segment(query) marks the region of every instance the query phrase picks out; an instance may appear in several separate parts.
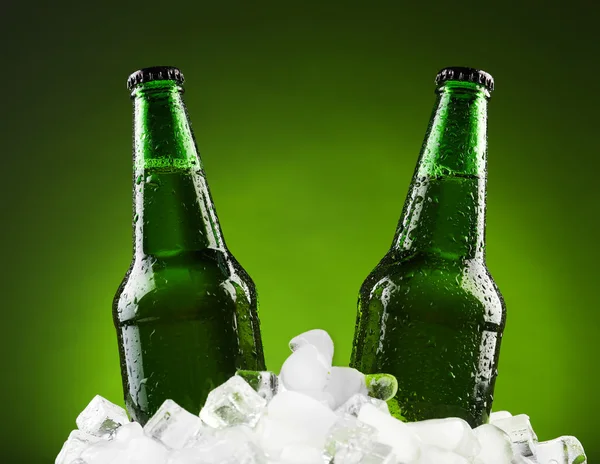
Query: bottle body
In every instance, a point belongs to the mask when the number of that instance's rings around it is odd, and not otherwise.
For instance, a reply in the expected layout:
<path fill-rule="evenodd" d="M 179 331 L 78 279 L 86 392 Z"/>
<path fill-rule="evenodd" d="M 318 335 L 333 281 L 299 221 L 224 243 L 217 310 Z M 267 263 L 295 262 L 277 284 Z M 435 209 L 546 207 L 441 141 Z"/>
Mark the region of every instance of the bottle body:
<path fill-rule="evenodd" d="M 392 247 L 363 283 L 360 290 L 351 365 L 365 373 L 385 372 L 397 376 L 399 389 L 389 406 L 393 414 L 411 421 L 445 417 L 461 417 L 474 426 L 487 422 L 491 409 L 501 340 L 506 314 L 504 301 L 485 264 L 486 127 L 487 93 L 480 85 L 448 81 L 439 91 L 438 98 Z"/>
<path fill-rule="evenodd" d="M 359 292 L 359 313 L 351 366 L 365 373 L 387 372 L 396 376 L 399 385 L 397 394 L 390 404 L 391 413 L 411 421 L 448 417 L 462 417 L 474 427 L 487 422 L 491 410 L 503 325 L 503 301 L 485 265 L 478 261 L 460 263 L 423 253 L 397 262 L 387 255 L 364 282 Z"/>
<path fill-rule="evenodd" d="M 201 252 L 183 253 L 174 257 L 164 258 L 147 257 L 133 264 L 118 292 L 115 301 L 115 314 L 125 401 L 129 413 L 133 419 L 143 424 L 155 413 L 165 399 L 171 399 L 192 413 L 198 414 L 209 392 L 234 374 L 237 369 L 265 370 L 258 328 L 256 291 L 252 282 L 235 261 L 230 258 L 228 264 L 220 252 L 208 250 Z"/>
<path fill-rule="evenodd" d="M 265 370 L 259 325 L 256 289 L 252 280 L 226 247 L 181 97 L 181 89 L 172 81 L 162 80 L 140 85 L 134 93 L 134 252 L 132 263 L 116 294 L 113 305 L 113 317 L 117 332 L 126 406 L 133 419 L 143 424 L 151 417 L 166 399 L 172 399 L 190 412 L 197 414 L 210 391 L 233 375 L 237 369 Z"/>

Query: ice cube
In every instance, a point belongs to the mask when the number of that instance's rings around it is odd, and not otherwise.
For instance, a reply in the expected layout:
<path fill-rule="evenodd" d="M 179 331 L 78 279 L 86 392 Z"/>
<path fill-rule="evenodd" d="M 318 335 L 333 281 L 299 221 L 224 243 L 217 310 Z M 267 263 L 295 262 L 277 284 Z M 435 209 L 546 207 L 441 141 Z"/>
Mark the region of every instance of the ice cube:
<path fill-rule="evenodd" d="M 268 415 L 263 415 L 255 427 L 255 432 L 258 439 L 258 444 L 268 455 L 272 459 L 278 459 L 284 448 L 288 446 L 297 445 L 304 445 L 311 440 L 310 431 L 292 422 L 287 422 L 270 418 Z"/>
<path fill-rule="evenodd" d="M 347 401 L 335 410 L 336 414 L 340 416 L 349 415 L 357 417 L 361 408 L 365 404 L 371 404 L 373 405 L 383 412 L 389 415 L 390 414 L 388 406 L 386 402 L 375 398 L 369 397 L 363 394 L 357 393 L 349 398 Z"/>
<path fill-rule="evenodd" d="M 142 426 L 138 423 L 132 422 L 119 427 L 116 431 L 111 440 L 101 440 L 96 443 L 82 452 L 81 457 L 85 464 L 153 464 L 155 461 L 150 460 L 149 455 L 146 451 L 148 449 L 153 458 L 159 458 L 158 463 L 163 464 L 167 452 L 165 448 L 161 445 L 147 437 L 144 436 Z"/>
<path fill-rule="evenodd" d="M 375 441 L 377 434 L 376 429 L 366 424 L 359 422 L 354 416 L 347 416 L 338 420 L 332 427 L 329 432 L 325 446 L 324 456 L 329 462 L 332 460 L 336 463 L 353 463 L 394 464 L 397 462 L 396 457 L 391 446 Z"/>
<path fill-rule="evenodd" d="M 211 434 L 207 436 L 202 434 L 202 440 L 187 444 L 191 446 L 171 451 L 168 464 L 206 464 L 210 462 L 206 456 L 225 455 L 230 452 L 231 445 L 225 440 L 217 438 L 215 434 Z"/>
<path fill-rule="evenodd" d="M 117 462 L 116 460 L 120 458 L 126 446 L 114 440 L 101 440 L 83 450 L 80 457 L 86 464 L 103 464 Z"/>
<path fill-rule="evenodd" d="M 346 448 L 338 450 L 333 459 L 332 463 L 353 464 L 397 464 L 398 461 L 391 447 L 387 445 L 377 442 L 372 442 L 370 445 L 368 450 L 352 449 Z"/>
<path fill-rule="evenodd" d="M 421 446 L 421 454 L 417 462 L 419 464 L 470 464 L 471 461 L 467 458 L 457 453 L 431 445 L 424 445 Z"/>
<path fill-rule="evenodd" d="M 451 451 L 466 457 L 471 457 L 476 455 L 480 450 L 480 445 L 471 428 L 465 420 L 458 418 L 446 418 L 442 419 L 430 419 L 406 424 L 408 428 L 414 432 L 419 437 L 423 443 Z"/>
<path fill-rule="evenodd" d="M 303 333 L 293 338 L 289 343 L 290 348 L 293 352 L 308 344 L 316 347 L 325 360 L 327 365 L 331 367 L 334 350 L 334 345 L 332 339 L 326 331 L 321 329 L 314 329 Z"/>
<path fill-rule="evenodd" d="M 112 403 L 99 395 L 96 395 L 82 412 L 77 417 L 76 422 L 78 429 L 95 436 L 102 437 L 110 436 L 119 426 L 130 422 L 124 409 Z"/>
<path fill-rule="evenodd" d="M 564 436 L 548 441 L 538 443 L 535 448 L 536 460 L 538 464 L 583 464 L 587 462 L 587 458 L 584 451 L 583 447 L 577 438 L 570 436 Z"/>
<path fill-rule="evenodd" d="M 201 422 L 199 417 L 190 413 L 171 400 L 166 400 L 152 418 L 148 421 L 144 427 L 144 433 L 148 436 L 160 442 L 169 448 L 174 449 L 178 449 L 184 447 L 186 443 L 194 437 L 201 427 Z"/>
<path fill-rule="evenodd" d="M 207 464 L 207 460 L 203 460 L 203 453 L 199 451 L 195 448 L 185 448 L 183 449 L 175 450 L 171 452 L 167 461 L 167 464 Z"/>
<path fill-rule="evenodd" d="M 326 436 L 329 429 L 338 419 L 338 416 L 330 409 L 318 401 L 304 394 L 292 391 L 287 391 L 275 395 L 267 408 L 267 414 L 269 418 L 275 421 L 289 425 L 295 429 L 300 429 L 306 436 L 305 444 L 311 445 L 320 448 L 324 445 Z"/>
<path fill-rule="evenodd" d="M 330 409 L 334 409 L 335 403 L 336 403 L 335 399 L 331 393 L 325 391 L 315 390 L 317 391 L 305 390 L 304 390 L 298 392 L 304 394 L 313 398 L 325 405 Z"/>
<path fill-rule="evenodd" d="M 280 373 L 280 379 L 287 390 L 299 391 L 306 390 L 323 390 L 327 383 L 331 366 L 324 363 L 317 349 L 312 345 L 308 344 L 300 347 L 289 356 L 283 364 Z"/>
<path fill-rule="evenodd" d="M 194 446 L 173 451 L 170 456 L 169 464 L 264 464 L 265 460 L 264 454 L 254 443 L 250 437 L 249 429 L 244 426 L 233 426 L 235 427 L 221 429 L 208 439 Z"/>
<path fill-rule="evenodd" d="M 278 392 L 279 382 L 278 376 L 274 373 L 269 371 L 261 371 L 239 370 L 234 374 L 242 377 L 259 395 L 269 401 L 271 400 L 273 396 Z"/>
<path fill-rule="evenodd" d="M 117 429 L 114 435 L 114 440 L 124 443 L 128 442 L 133 439 L 143 436 L 143 428 L 139 423 L 135 422 L 131 422 L 124 425 Z"/>
<path fill-rule="evenodd" d="M 510 464 L 538 464 L 538 462 L 532 458 L 519 455 L 515 455 L 512 460 Z M 479 464 L 476 457 L 475 464 Z"/>
<path fill-rule="evenodd" d="M 299 444 L 293 444 L 286 446 L 282 450 L 279 459 L 283 464 L 323 464 L 323 459 L 321 450 L 315 447 Z"/>
<path fill-rule="evenodd" d="M 385 401 L 392 399 L 396 395 L 398 388 L 398 383 L 396 377 L 390 374 L 370 374 L 365 376 L 364 382 L 369 396 L 375 398 Z"/>
<path fill-rule="evenodd" d="M 334 399 L 334 405 L 331 407 L 334 409 L 338 407 L 348 400 L 351 396 L 361 391 L 361 386 L 365 385 L 365 376 L 356 369 L 348 367 L 332 367 L 330 371 L 330 376 L 324 391 L 332 395 Z"/>
<path fill-rule="evenodd" d="M 420 454 L 420 440 L 410 428 L 404 423 L 382 411 L 372 404 L 366 404 L 361 407 L 358 417 L 358 420 L 373 427 L 377 430 L 377 441 L 391 446 L 400 462 L 411 462 L 417 460 Z"/>
<path fill-rule="evenodd" d="M 73 430 L 68 437 L 64 444 L 55 461 L 55 464 L 70 464 L 81 455 L 82 451 L 93 444 L 101 440 L 101 438 L 95 436 L 79 430 Z"/>
<path fill-rule="evenodd" d="M 118 459 L 110 464 L 165 464 L 169 454 L 167 449 L 159 443 L 147 436 L 143 436 L 132 439 L 124 450 L 118 457 Z"/>
<path fill-rule="evenodd" d="M 253 426 L 257 423 L 263 410 L 268 402 L 262 397 L 240 376 L 234 376 L 209 393 L 204 406 L 200 412 L 200 419 L 206 424 L 215 428 L 219 428 L 242 424 Z"/>
<path fill-rule="evenodd" d="M 481 446 L 480 450 L 476 457 L 476 464 L 510 464 L 514 456 L 511 443 L 510 438 L 504 431 L 491 424 L 485 424 L 472 429 Z"/>
<path fill-rule="evenodd" d="M 254 430 L 254 429 L 246 425 L 238 425 L 234 426 L 216 430 L 214 434 L 215 437 L 220 440 L 224 440 L 231 443 L 242 443 L 251 442 L 256 443 L 258 439 Z"/>
<path fill-rule="evenodd" d="M 508 417 L 502 419 L 494 420 L 493 425 L 503 430 L 510 437 L 515 454 L 527 457 L 534 456 L 534 449 L 537 442 L 537 437 L 531 426 L 528 415 L 520 414 L 519 415 Z"/>
<path fill-rule="evenodd" d="M 237 449 L 233 456 L 230 460 L 224 462 L 218 461 L 214 462 L 214 464 L 266 464 L 266 457 L 263 452 L 252 442 L 248 442 L 243 445 Z"/>
<path fill-rule="evenodd" d="M 338 419 L 329 430 L 325 447 L 325 452 L 332 457 L 338 449 L 343 448 L 354 447 L 365 448 L 368 444 L 374 440 L 377 434 L 377 430 L 373 427 L 359 421 L 353 416 L 347 415 Z"/>
<path fill-rule="evenodd" d="M 505 419 L 513 416 L 512 415 L 511 413 L 507 411 L 498 411 L 496 412 L 491 412 L 489 420 L 489 422 L 493 424 L 496 421 L 501 419 Z"/>

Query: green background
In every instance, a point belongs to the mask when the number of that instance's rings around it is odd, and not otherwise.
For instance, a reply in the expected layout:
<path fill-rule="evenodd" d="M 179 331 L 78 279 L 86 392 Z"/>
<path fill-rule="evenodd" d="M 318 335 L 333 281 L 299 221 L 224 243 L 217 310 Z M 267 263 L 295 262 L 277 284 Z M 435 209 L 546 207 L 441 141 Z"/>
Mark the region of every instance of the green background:
<path fill-rule="evenodd" d="M 124 83 L 129 73 L 141 67 L 166 64 L 180 67 L 187 78 L 186 100 L 225 237 L 231 250 L 254 279 L 259 290 L 262 331 L 269 369 L 277 371 L 288 353 L 287 342 L 294 335 L 317 326 L 328 330 L 336 343 L 335 364 L 344 365 L 349 359 L 359 285 L 390 246 L 434 101 L 433 77 L 442 66 L 462 65 L 482 68 L 495 76 L 497 86 L 489 111 L 488 265 L 506 300 L 509 315 L 502 348 L 494 409 L 529 414 L 541 441 L 568 434 L 581 438 L 591 463 L 600 462 L 598 366 L 600 312 L 598 306 L 598 99 L 598 15 L 591 2 L 573 0 L 560 7 L 544 2 L 341 2 L 255 1 L 86 3 L 5 2 L 0 13 L 3 82 L 1 110 L 2 324 L 2 462 L 51 463 L 81 410 L 96 393 L 121 403 L 121 389 L 116 338 L 111 318 L 111 299 L 131 259 L 131 105 Z"/>

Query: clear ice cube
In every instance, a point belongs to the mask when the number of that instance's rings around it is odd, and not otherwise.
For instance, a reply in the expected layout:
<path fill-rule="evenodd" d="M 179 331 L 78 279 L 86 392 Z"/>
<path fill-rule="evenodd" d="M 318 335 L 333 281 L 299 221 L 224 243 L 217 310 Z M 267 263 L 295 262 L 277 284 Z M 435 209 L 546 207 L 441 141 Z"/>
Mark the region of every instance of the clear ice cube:
<path fill-rule="evenodd" d="M 371 374 L 365 375 L 364 381 L 369 396 L 375 398 L 385 401 L 392 399 L 396 395 L 398 388 L 398 383 L 396 377 L 390 374 L 383 374 Z"/>
<path fill-rule="evenodd" d="M 537 441 L 537 437 L 531 426 L 528 415 L 523 414 L 499 419 L 494 421 L 493 425 L 503 430 L 510 437 L 515 454 L 527 457 L 534 456 L 534 451 Z"/>
<path fill-rule="evenodd" d="M 290 443 L 303 443 L 320 448 L 324 445 L 327 434 L 331 426 L 338 420 L 338 416 L 329 408 L 317 400 L 302 393 L 287 390 L 276 395 L 267 407 L 267 438 L 270 444 L 281 434 L 283 439 L 290 433 L 294 433 L 304 441 L 291 441 Z M 282 430 L 273 430 L 280 425 Z"/>
<path fill-rule="evenodd" d="M 583 447 L 577 438 L 570 436 L 564 436 L 548 441 L 538 443 L 535 448 L 536 460 L 538 464 L 583 464 L 587 462 L 587 458 L 584 451 Z"/>
<path fill-rule="evenodd" d="M 420 440 L 410 428 L 404 423 L 382 411 L 372 404 L 366 404 L 361 407 L 358 416 L 358 420 L 373 427 L 377 430 L 377 441 L 388 445 L 392 447 L 396 456 L 400 462 L 411 462 L 417 460 L 420 454 Z"/>
<path fill-rule="evenodd" d="M 353 368 L 347 367 L 339 367 L 333 366 L 330 371 L 330 375 L 324 391 L 332 395 L 334 399 L 334 404 L 331 409 L 334 409 L 346 402 L 351 396 L 360 392 L 362 387 L 365 383 L 365 375 Z"/>
<path fill-rule="evenodd" d="M 326 440 L 325 451 L 328 455 L 333 456 L 338 449 L 343 448 L 355 447 L 364 448 L 375 439 L 377 432 L 375 428 L 367 424 L 360 422 L 353 416 L 346 416 L 338 419 L 330 429 Z"/>
<path fill-rule="evenodd" d="M 498 420 L 507 418 L 512 417 L 511 413 L 507 411 L 498 411 L 494 412 L 491 412 L 489 420 L 489 423 L 493 423 Z"/>
<path fill-rule="evenodd" d="M 274 373 L 269 371 L 260 371 L 238 370 L 235 375 L 242 377 L 258 394 L 266 400 L 270 401 L 274 395 L 278 392 L 279 384 L 278 376 Z"/>
<path fill-rule="evenodd" d="M 321 450 L 315 447 L 299 444 L 292 444 L 282 448 L 279 460 L 286 464 L 323 464 L 323 459 Z"/>
<path fill-rule="evenodd" d="M 55 464 L 70 464 L 79 457 L 84 449 L 101 440 L 101 438 L 89 434 L 80 430 L 73 430 L 70 434 L 68 438 L 65 442 L 55 461 Z"/>
<path fill-rule="evenodd" d="M 171 454 L 167 464 L 265 464 L 266 459 L 263 452 L 250 440 L 242 433 L 230 433 L 227 428 L 219 431 L 215 436 L 199 445 L 192 447 L 174 450 Z"/>
<path fill-rule="evenodd" d="M 519 455 L 515 455 L 510 463 L 511 464 L 538 464 L 538 462 L 532 458 L 530 457 L 526 457 Z M 475 464 L 480 464 L 477 460 L 477 458 L 476 457 Z"/>
<path fill-rule="evenodd" d="M 202 435 L 200 440 L 196 442 L 189 442 L 187 447 L 171 451 L 168 463 L 171 464 L 205 464 L 207 461 L 206 456 L 218 455 L 228 453 L 231 446 L 226 441 L 221 438 L 217 438 L 216 434 L 211 434 L 207 435 Z"/>
<path fill-rule="evenodd" d="M 420 464 L 470 464 L 472 461 L 465 457 L 457 453 L 435 446 L 425 444 L 421 446 L 421 453 L 417 463 Z"/>
<path fill-rule="evenodd" d="M 335 405 L 336 405 L 336 401 L 332 394 L 326 391 L 314 390 L 301 390 L 300 393 L 304 394 L 313 398 L 325 405 L 330 409 L 334 409 Z"/>
<path fill-rule="evenodd" d="M 194 448 L 183 448 L 185 449 L 176 450 L 172 451 L 168 459 L 167 464 L 204 464 L 208 461 L 202 460 L 202 453 Z"/>
<path fill-rule="evenodd" d="M 266 464 L 267 460 L 263 452 L 252 442 L 248 442 L 236 450 L 234 454 L 229 460 L 225 461 L 215 461 L 214 464 Z"/>
<path fill-rule="evenodd" d="M 295 445 L 306 445 L 311 439 L 310 433 L 303 427 L 293 423 L 270 418 L 268 414 L 262 416 L 255 428 L 255 432 L 257 437 L 259 446 L 266 452 L 271 459 L 278 459 L 284 448 Z"/>
<path fill-rule="evenodd" d="M 122 443 L 126 443 L 135 438 L 138 438 L 144 435 L 142 426 L 137 422 L 131 422 L 124 425 L 117 429 L 114 435 L 114 440 Z"/>
<path fill-rule="evenodd" d="M 200 418 L 203 422 L 211 427 L 218 428 L 244 424 L 248 425 L 252 427 L 257 423 L 267 403 L 267 401 L 262 397 L 240 376 L 234 376 L 210 392 L 204 406 L 200 412 Z"/>
<path fill-rule="evenodd" d="M 289 356 L 283 363 L 279 376 L 280 380 L 287 390 L 299 391 L 308 390 L 323 390 L 327 384 L 329 378 L 331 366 L 326 364 L 315 346 L 308 344 L 300 347 Z"/>
<path fill-rule="evenodd" d="M 327 364 L 331 367 L 334 350 L 334 345 L 332 339 L 326 331 L 321 329 L 314 329 L 303 333 L 293 338 L 289 343 L 290 349 L 294 351 L 308 344 L 316 347 L 319 352 L 324 358 Z"/>
<path fill-rule="evenodd" d="M 337 415 L 342 416 L 348 414 L 357 417 L 361 408 L 365 404 L 371 404 L 383 412 L 389 415 L 389 408 L 386 402 L 376 398 L 369 397 L 363 394 L 358 393 L 350 397 L 345 403 L 338 407 L 335 411 Z"/>
<path fill-rule="evenodd" d="M 491 424 L 485 424 L 476 427 L 473 431 L 481 446 L 480 450 L 476 457 L 476 464 L 511 464 L 514 455 L 510 438 L 504 431 Z"/>
<path fill-rule="evenodd" d="M 76 422 L 78 429 L 95 436 L 104 437 L 111 435 L 117 428 L 129 422 L 128 417 L 124 409 L 112 403 L 99 395 L 96 395 L 82 412 L 77 417 Z"/>
<path fill-rule="evenodd" d="M 255 443 L 259 440 L 254 430 L 254 429 L 246 425 L 235 425 L 237 426 L 228 427 L 223 429 L 219 429 L 215 431 L 214 435 L 217 439 L 237 443 L 243 443 L 250 442 Z"/>
<path fill-rule="evenodd" d="M 481 449 L 479 442 L 468 423 L 464 420 L 459 418 L 453 417 L 454 418 L 434 419 L 425 420 L 406 424 L 421 440 L 425 444 L 435 446 L 446 450 L 451 451 L 466 457 L 474 457 Z"/>
<path fill-rule="evenodd" d="M 338 463 L 345 464 L 397 464 L 398 461 L 390 446 L 377 442 L 373 442 L 370 446 L 368 450 L 350 449 L 340 449 L 335 455 L 332 462 L 336 464 Z"/>
<path fill-rule="evenodd" d="M 127 446 L 119 455 L 117 460 L 111 462 L 111 464 L 166 464 L 169 453 L 167 449 L 159 443 L 147 436 L 142 436 L 133 439 L 128 442 Z"/>
<path fill-rule="evenodd" d="M 87 448 L 82 452 L 81 457 L 85 464 L 153 464 L 156 462 L 163 464 L 167 454 L 167 450 L 160 444 L 148 437 L 144 437 L 142 426 L 136 422 L 131 422 L 118 428 L 112 436 L 110 440 L 100 440 L 90 447 Z"/>
<path fill-rule="evenodd" d="M 125 445 L 114 440 L 101 440 L 83 450 L 80 457 L 86 464 L 104 464 L 109 463 L 113 464 L 113 462 L 118 463 L 121 456 L 124 451 L 126 445 Z"/>
<path fill-rule="evenodd" d="M 396 457 L 391 446 L 376 441 L 377 432 L 375 428 L 360 422 L 354 416 L 347 416 L 339 419 L 331 428 L 326 441 L 323 455 L 329 462 L 355 464 L 353 463 L 390 464 L 394 464 L 397 462 Z"/>
<path fill-rule="evenodd" d="M 201 426 L 201 422 L 199 417 L 189 412 L 171 400 L 166 400 L 152 418 L 148 421 L 144 427 L 144 433 L 148 436 L 160 442 L 169 448 L 174 449 L 178 449 L 184 447 L 188 441 L 192 440 L 200 430 Z"/>

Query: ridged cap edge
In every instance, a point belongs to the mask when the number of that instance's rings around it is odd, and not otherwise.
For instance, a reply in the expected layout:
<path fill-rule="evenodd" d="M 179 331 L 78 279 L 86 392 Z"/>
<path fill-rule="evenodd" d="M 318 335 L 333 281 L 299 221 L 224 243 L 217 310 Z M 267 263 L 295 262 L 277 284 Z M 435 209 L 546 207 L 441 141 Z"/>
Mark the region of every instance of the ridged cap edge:
<path fill-rule="evenodd" d="M 172 80 L 176 82 L 180 85 L 184 83 L 184 76 L 178 68 L 170 66 L 157 66 L 155 67 L 143 68 L 131 74 L 127 80 L 127 90 L 132 91 L 134 87 L 142 83 L 158 80 Z"/>
<path fill-rule="evenodd" d="M 472 82 L 484 85 L 490 92 L 494 90 L 494 79 L 490 74 L 482 70 L 465 67 L 448 67 L 439 71 L 435 79 L 435 84 L 439 86 L 443 83 L 451 80 Z"/>

